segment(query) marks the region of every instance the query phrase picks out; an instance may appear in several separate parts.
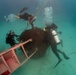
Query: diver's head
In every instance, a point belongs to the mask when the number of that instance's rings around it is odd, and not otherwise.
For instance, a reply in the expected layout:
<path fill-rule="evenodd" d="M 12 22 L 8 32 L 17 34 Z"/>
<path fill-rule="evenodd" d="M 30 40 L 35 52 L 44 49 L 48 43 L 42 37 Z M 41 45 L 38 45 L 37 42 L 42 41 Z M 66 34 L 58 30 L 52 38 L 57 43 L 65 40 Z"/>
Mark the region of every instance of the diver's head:
<path fill-rule="evenodd" d="M 12 30 L 11 29 L 9 33 L 12 35 L 14 35 L 14 31 Z"/>
<path fill-rule="evenodd" d="M 51 25 L 46 25 L 45 30 L 50 30 L 51 29 Z"/>
<path fill-rule="evenodd" d="M 57 30 L 56 29 L 59 27 L 53 23 L 51 25 L 51 29 Z"/>
<path fill-rule="evenodd" d="M 46 29 L 51 29 L 55 30 L 59 27 L 57 26 L 53 23 L 51 24 L 46 24 Z"/>

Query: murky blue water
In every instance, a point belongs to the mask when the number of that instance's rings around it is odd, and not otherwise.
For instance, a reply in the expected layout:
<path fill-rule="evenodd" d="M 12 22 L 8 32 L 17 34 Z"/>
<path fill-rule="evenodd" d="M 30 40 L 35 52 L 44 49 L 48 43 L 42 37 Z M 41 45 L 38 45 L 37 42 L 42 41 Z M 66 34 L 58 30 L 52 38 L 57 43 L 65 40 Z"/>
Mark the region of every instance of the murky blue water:
<path fill-rule="evenodd" d="M 32 59 L 28 60 L 25 64 L 12 73 L 11 75 L 76 75 L 76 69 L 75 65 L 76 67 L 75 61 L 76 63 L 76 1 L 74 0 L 66 0 L 68 1 L 64 0 L 0 0 L 0 35 L 1 33 L 0 38 L 0 52 L 1 52 L 9 48 L 10 46 L 7 44 L 5 42 L 6 32 L 7 34 L 10 30 L 14 30 L 16 34 L 21 34 L 21 33 L 27 26 L 27 22 L 23 20 L 19 20 L 14 17 L 16 13 L 17 14 L 18 14 L 20 10 L 24 7 L 28 7 L 28 8 L 27 12 L 36 16 L 37 18 L 35 22 L 34 21 L 35 26 L 37 26 L 41 28 L 44 28 L 45 26 L 45 18 L 49 19 L 50 18 L 51 22 L 53 22 L 58 26 L 58 30 L 63 32 L 62 33 L 59 37 L 62 39 L 63 39 L 63 47 L 59 46 L 58 47 L 60 50 L 65 52 L 70 58 L 69 60 L 65 60 L 62 55 L 60 55 L 62 59 L 62 61 L 54 70 L 53 68 L 57 62 L 58 61 L 56 57 L 51 50 L 52 49 L 48 49 L 45 56 L 41 58 L 36 60 L 37 59 Z M 51 7 L 53 10 L 49 13 L 51 14 L 50 17 L 49 17 L 47 13 L 45 16 L 44 11 L 45 13 L 44 9 L 48 7 Z M 8 22 L 5 20 L 9 17 L 10 17 L 10 21 Z M 31 28 L 31 26 L 27 27 L 30 28 Z M 47 15 L 48 17 L 46 17 Z"/>

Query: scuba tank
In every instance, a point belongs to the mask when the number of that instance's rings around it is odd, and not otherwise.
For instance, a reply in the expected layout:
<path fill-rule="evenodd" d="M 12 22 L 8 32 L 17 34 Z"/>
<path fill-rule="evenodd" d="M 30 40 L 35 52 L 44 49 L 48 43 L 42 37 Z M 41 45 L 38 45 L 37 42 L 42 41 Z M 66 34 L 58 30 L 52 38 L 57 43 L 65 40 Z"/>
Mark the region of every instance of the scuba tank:
<path fill-rule="evenodd" d="M 60 40 L 58 36 L 56 31 L 52 29 L 51 28 L 52 34 L 53 35 L 56 42 L 58 45 L 60 42 Z"/>

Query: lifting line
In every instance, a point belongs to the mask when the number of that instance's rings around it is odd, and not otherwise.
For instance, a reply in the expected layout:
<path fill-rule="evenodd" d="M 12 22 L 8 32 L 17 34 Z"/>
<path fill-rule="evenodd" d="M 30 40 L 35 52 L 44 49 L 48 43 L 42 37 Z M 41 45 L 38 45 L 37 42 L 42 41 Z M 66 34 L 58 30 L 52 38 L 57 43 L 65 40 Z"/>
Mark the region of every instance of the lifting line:
<path fill-rule="evenodd" d="M 40 12 L 44 7 L 48 1 L 48 0 L 45 1 L 45 2 L 37 12 L 35 13 L 33 18 L 30 23 L 33 21 L 33 20 Z"/>
<path fill-rule="evenodd" d="M 47 4 L 48 0 L 45 1 L 45 2 L 41 7 L 34 15 L 35 16 L 37 16 L 46 4 Z"/>
<path fill-rule="evenodd" d="M 32 19 L 30 23 L 31 23 L 36 16 L 37 16 L 47 3 L 49 1 L 47 0 L 46 0 L 39 10 L 35 13 L 33 18 Z M 29 25 L 27 25 L 26 30 L 28 26 Z"/>

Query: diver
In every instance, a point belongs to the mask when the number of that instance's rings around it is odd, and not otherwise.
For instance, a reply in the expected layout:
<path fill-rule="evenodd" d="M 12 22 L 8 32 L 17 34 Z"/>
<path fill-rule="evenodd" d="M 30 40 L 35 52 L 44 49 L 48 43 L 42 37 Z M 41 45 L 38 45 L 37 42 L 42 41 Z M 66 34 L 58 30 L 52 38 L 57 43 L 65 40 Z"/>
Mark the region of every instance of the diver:
<path fill-rule="evenodd" d="M 53 23 L 50 25 L 46 25 L 46 29 L 50 29 L 48 30 L 51 31 L 53 36 L 54 36 L 55 41 L 57 44 L 61 44 L 62 48 L 63 46 L 63 42 L 60 38 L 59 40 L 58 34 L 62 34 L 62 32 L 60 31 L 57 32 L 58 26 Z"/>
<path fill-rule="evenodd" d="M 6 34 L 6 44 L 10 44 L 11 47 L 15 45 L 16 44 L 17 44 L 14 38 L 15 37 L 19 37 L 19 35 L 16 35 L 13 30 L 10 30 L 10 32 Z"/>
<path fill-rule="evenodd" d="M 34 24 L 33 23 L 36 19 L 37 18 L 27 13 L 25 13 L 21 15 L 20 14 L 16 15 L 16 18 L 20 19 L 24 19 L 24 20 L 29 22 L 31 24 L 32 28 L 34 28 Z"/>
<path fill-rule="evenodd" d="M 55 24 L 50 24 L 52 25 L 47 25 L 44 30 L 45 32 L 46 30 L 46 37 L 47 35 L 46 39 L 49 43 L 49 45 L 50 45 L 53 52 L 55 54 L 59 61 L 58 62 L 55 66 L 54 69 L 62 60 L 58 53 L 58 52 L 62 54 L 67 61 L 69 58 L 66 54 L 58 49 L 57 50 L 57 45 L 60 44 L 60 41 L 57 34 L 55 30 L 58 28 Z M 60 33 L 61 33 L 61 32 L 60 31 Z"/>

